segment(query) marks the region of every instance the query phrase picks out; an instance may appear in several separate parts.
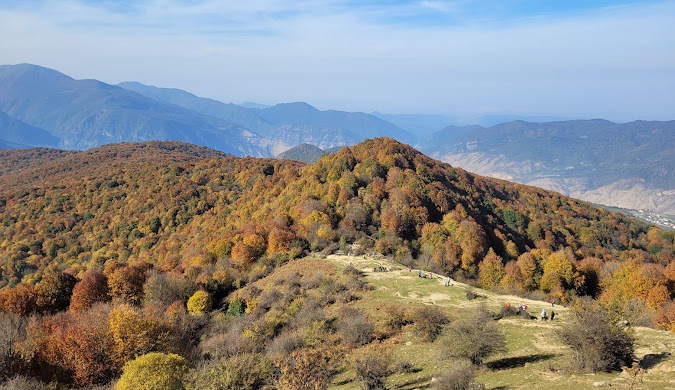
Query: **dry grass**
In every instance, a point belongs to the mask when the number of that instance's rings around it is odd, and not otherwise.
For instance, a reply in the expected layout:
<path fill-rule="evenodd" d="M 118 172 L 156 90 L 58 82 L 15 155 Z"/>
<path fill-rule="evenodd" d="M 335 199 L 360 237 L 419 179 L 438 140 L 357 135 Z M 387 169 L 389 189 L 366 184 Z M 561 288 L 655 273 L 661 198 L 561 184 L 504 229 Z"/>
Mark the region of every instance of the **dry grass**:
<path fill-rule="evenodd" d="M 544 322 L 517 317 L 510 317 L 498 321 L 499 327 L 507 337 L 507 352 L 490 358 L 476 374 L 476 381 L 485 384 L 487 389 L 543 389 L 550 390 L 576 388 L 580 389 L 595 388 L 592 383 L 605 381 L 614 388 L 626 388 L 630 378 L 627 373 L 572 374 L 564 370 L 571 357 L 571 350 L 557 340 L 555 332 L 567 318 L 568 308 L 557 305 L 553 309 L 556 313 L 556 321 Z M 341 268 L 350 264 L 364 273 L 362 279 L 373 285 L 374 291 L 368 292 L 354 305 L 369 313 L 375 319 L 384 319 L 385 315 L 383 308 L 387 305 L 397 305 L 410 309 L 424 305 L 432 305 L 441 309 L 453 319 L 464 315 L 468 309 L 483 305 L 496 312 L 507 302 L 516 306 L 523 304 L 529 305 L 529 313 L 537 317 L 543 307 L 550 313 L 551 304 L 510 295 L 505 295 L 474 288 L 484 298 L 468 301 L 464 295 L 467 285 L 453 281 L 451 287 L 444 287 L 445 276 L 431 273 L 431 278 L 419 278 L 416 269 L 409 273 L 407 268 L 393 263 L 386 259 L 363 256 L 355 257 L 336 255 L 329 255 L 323 261 Z M 411 326 L 404 326 L 403 332 L 386 341 L 393 345 L 396 359 L 407 362 L 415 368 L 411 373 L 396 373 L 388 376 L 387 385 L 389 389 L 420 389 L 431 388 L 432 378 L 437 377 L 448 367 L 456 363 L 446 357 L 439 342 L 427 343 L 414 336 Z M 636 354 L 639 359 L 648 354 L 659 354 L 663 352 L 675 352 L 675 334 L 646 328 L 638 327 L 636 331 L 637 338 Z M 643 376 L 642 389 L 675 389 L 675 357 L 662 357 Z M 354 381 L 354 373 L 345 367 L 333 380 L 332 389 L 359 389 L 358 383 Z M 373 272 L 373 267 L 381 266 L 394 269 L 388 272 Z"/>

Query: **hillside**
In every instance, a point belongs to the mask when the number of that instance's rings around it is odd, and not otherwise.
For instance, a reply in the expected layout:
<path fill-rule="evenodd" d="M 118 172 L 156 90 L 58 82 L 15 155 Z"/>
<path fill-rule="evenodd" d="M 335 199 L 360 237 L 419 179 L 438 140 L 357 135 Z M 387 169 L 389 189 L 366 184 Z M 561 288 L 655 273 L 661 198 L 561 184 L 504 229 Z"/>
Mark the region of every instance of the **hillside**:
<path fill-rule="evenodd" d="M 332 110 L 321 111 L 304 102 L 285 103 L 263 108 L 246 108 L 241 106 L 198 97 L 182 90 L 149 86 L 136 82 L 123 82 L 120 86 L 140 93 L 151 98 L 183 107 L 208 115 L 237 123 L 273 142 L 268 149 L 273 156 L 302 143 L 308 143 L 323 149 L 337 146 L 352 145 L 369 138 L 385 136 L 391 137 L 403 142 L 411 143 L 414 138 L 411 134 L 391 123 L 372 115 Z"/>
<path fill-rule="evenodd" d="M 406 388 L 425 386 L 446 367 L 427 364 L 437 352 L 447 351 L 442 340 L 431 343 L 449 320 L 435 310 L 442 309 L 453 320 L 465 318 L 477 304 L 461 300 L 466 283 L 506 294 L 478 291 L 489 308 L 498 309 L 504 302 L 531 304 L 534 310 L 551 298 L 565 305 L 587 295 L 606 305 L 603 313 L 637 324 L 675 331 L 675 264 L 673 257 L 674 234 L 553 192 L 475 175 L 432 159 L 390 138 L 377 138 L 341 150 L 310 165 L 294 161 L 235 157 L 202 147 L 176 142 L 117 143 L 86 151 L 12 150 L 0 153 L 0 166 L 11 166 L 0 177 L 0 323 L 12 338 L 0 353 L 0 381 L 16 373 L 67 385 L 91 387 L 122 376 L 122 384 L 137 377 L 124 366 L 139 356 L 161 358 L 148 352 L 174 353 L 191 367 L 181 379 L 197 390 L 229 377 L 228 367 L 239 367 L 256 378 L 256 389 L 271 380 L 298 381 L 301 366 L 316 367 L 314 378 L 344 389 L 357 387 L 353 361 L 371 356 L 388 356 L 403 361 L 399 374 L 388 375 L 387 382 Z M 556 341 L 545 339 L 556 326 L 504 317 L 494 325 L 506 334 L 506 349 L 477 372 L 476 380 L 496 386 L 502 383 L 524 386 L 523 377 L 551 384 L 563 377 L 580 386 L 591 383 L 589 377 L 564 374 L 572 353 Z M 673 347 L 671 335 L 640 327 L 637 354 L 656 354 Z M 665 386 L 672 364 L 662 359 L 652 364 L 648 383 Z M 300 257 L 335 252 L 348 253 L 317 262 Z M 602 374 L 602 380 L 620 383 L 617 374 Z M 567 309 L 561 308 L 556 321 L 567 322 Z M 453 287 L 442 287 L 445 277 L 451 276 Z M 230 382 L 224 388 L 247 388 Z M 409 265 L 426 278 L 405 270 Z M 344 266 L 350 263 L 362 272 Z"/>
<path fill-rule="evenodd" d="M 365 256 L 330 255 L 313 259 L 317 264 L 327 261 L 343 269 L 350 264 L 362 272 L 364 281 L 371 285 L 374 291 L 363 293 L 353 305 L 366 312 L 373 313 L 372 317 L 376 322 L 386 320 L 388 312 L 383 309 L 393 306 L 402 307 L 409 312 L 424 305 L 430 305 L 441 310 L 453 319 L 484 306 L 498 314 L 506 302 L 516 305 L 527 305 L 530 315 L 538 315 L 543 308 L 555 311 L 557 320 L 544 322 L 517 317 L 509 317 L 498 319 L 499 327 L 506 335 L 507 349 L 505 353 L 493 357 L 486 363 L 486 367 L 478 372 L 477 382 L 484 384 L 487 389 L 512 388 L 547 389 L 594 388 L 594 383 L 608 382 L 608 386 L 623 388 L 630 379 L 627 371 L 611 373 L 584 374 L 565 372 L 565 368 L 572 358 L 572 351 L 558 340 L 557 333 L 562 325 L 569 322 L 573 312 L 569 308 L 557 305 L 553 308 L 544 302 L 511 295 L 500 294 L 483 290 L 455 281 L 448 287 L 444 286 L 445 275 L 433 274 L 421 279 L 403 267 L 384 258 Z M 416 369 L 409 373 L 396 372 L 387 378 L 388 388 L 424 388 L 440 377 L 444 370 L 457 362 L 444 356 L 442 339 L 431 342 L 421 342 L 412 327 L 388 341 L 393 345 L 397 361 L 407 361 Z M 650 367 L 642 378 L 644 388 L 663 389 L 668 387 L 675 368 L 675 359 L 669 355 L 650 364 L 650 357 L 675 348 L 675 334 L 636 326 L 637 344 L 636 357 Z M 330 387 L 336 389 L 360 389 L 354 377 L 354 372 L 350 370 L 340 375 L 333 383 L 345 383 Z M 482 297 L 470 301 L 465 297 L 468 288 Z M 373 272 L 374 267 L 384 267 L 387 272 Z M 272 280 L 261 280 L 261 285 Z"/>
<path fill-rule="evenodd" d="M 292 161 L 227 157 L 217 152 L 178 143 L 151 143 L 110 145 L 84 152 L 71 152 L 43 164 L 31 164 L 25 160 L 41 155 L 25 151 L 7 152 L 2 158 L 29 166 L 0 176 L 0 231 L 4 240 L 0 245 L 3 283 L 35 282 L 45 271 L 59 269 L 65 265 L 85 267 L 109 260 L 145 260 L 168 267 L 181 268 L 225 258 L 245 270 L 266 252 L 300 253 L 356 241 L 403 262 L 422 261 L 429 267 L 471 278 L 479 277 L 487 255 L 498 279 L 484 282 L 485 286 L 507 285 L 520 290 L 535 289 L 564 298 L 579 294 L 598 295 L 601 264 L 632 261 L 658 264 L 658 276 L 646 290 L 627 292 L 657 305 L 665 296 L 650 296 L 650 291 L 665 286 L 664 268 L 673 258 L 673 232 L 664 233 L 645 224 L 545 190 L 478 176 L 429 158 L 403 144 L 386 138 L 369 140 L 308 165 Z M 534 262 L 536 267 L 522 274 L 515 261 Z M 547 266 L 550 257 L 559 265 Z M 252 241 L 244 244 L 242 239 L 249 236 Z M 563 277 L 558 267 L 567 267 Z M 622 301 L 628 298 L 622 294 L 616 298 Z M 627 286 L 615 286 L 623 292 Z"/>
<path fill-rule="evenodd" d="M 58 144 L 58 139 L 42 129 L 24 123 L 0 111 L 0 145 L 0 149 L 10 149 L 34 147 L 42 146 L 49 147 L 54 147 Z"/>
<path fill-rule="evenodd" d="M 430 155 L 452 164 L 477 173 L 538 186 L 596 203 L 635 209 L 642 208 L 669 214 L 675 214 L 675 172 L 665 167 L 675 166 L 675 144 L 672 135 L 675 131 L 675 121 L 665 122 L 638 121 L 621 124 L 601 120 L 536 123 L 518 121 L 496 125 L 488 128 L 476 127 L 450 127 L 438 132 L 421 144 L 421 149 Z"/>
<path fill-rule="evenodd" d="M 39 142 L 28 144 L 34 146 L 42 145 L 55 146 L 64 149 L 86 149 L 110 143 L 130 141 L 135 142 L 151 140 L 177 140 L 206 146 L 235 155 L 263 156 L 268 154 L 258 145 L 265 145 L 260 137 L 231 122 L 200 114 L 194 111 L 156 101 L 131 91 L 94 80 L 75 80 L 57 71 L 29 64 L 0 66 L 0 110 L 9 116 L 36 128 L 33 132 L 40 132 Z M 0 140 L 8 136 L 10 129 L 0 128 Z"/>
<path fill-rule="evenodd" d="M 314 163 L 327 153 L 315 146 L 308 144 L 301 144 L 282 153 L 275 157 L 279 159 L 284 159 L 297 161 L 309 163 Z"/>

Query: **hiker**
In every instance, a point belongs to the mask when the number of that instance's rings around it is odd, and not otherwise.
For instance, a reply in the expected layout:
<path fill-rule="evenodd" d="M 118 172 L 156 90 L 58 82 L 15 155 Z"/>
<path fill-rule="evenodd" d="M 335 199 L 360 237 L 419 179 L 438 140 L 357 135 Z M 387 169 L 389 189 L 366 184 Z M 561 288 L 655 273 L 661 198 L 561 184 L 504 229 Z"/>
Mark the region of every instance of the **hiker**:
<path fill-rule="evenodd" d="M 552 307 L 554 307 L 555 299 L 556 298 L 551 298 L 550 302 L 551 302 Z"/>
<path fill-rule="evenodd" d="M 421 279 L 422 275 L 422 270 L 419 270 L 418 274 L 418 278 L 419 276 Z"/>
<path fill-rule="evenodd" d="M 553 321 L 555 316 L 555 313 L 552 311 L 551 313 L 550 320 Z"/>
<path fill-rule="evenodd" d="M 412 268 L 413 267 L 409 266 L 409 272 L 411 272 Z"/>
<path fill-rule="evenodd" d="M 547 315 L 545 309 L 543 309 L 541 313 L 541 319 L 542 321 L 546 321 Z"/>
<path fill-rule="evenodd" d="M 505 306 L 506 308 L 510 308 L 510 302 L 506 301 L 508 302 L 505 302 Z"/>
<path fill-rule="evenodd" d="M 450 285 L 450 283 L 451 279 L 449 276 L 445 282 L 445 287 L 451 286 Z"/>

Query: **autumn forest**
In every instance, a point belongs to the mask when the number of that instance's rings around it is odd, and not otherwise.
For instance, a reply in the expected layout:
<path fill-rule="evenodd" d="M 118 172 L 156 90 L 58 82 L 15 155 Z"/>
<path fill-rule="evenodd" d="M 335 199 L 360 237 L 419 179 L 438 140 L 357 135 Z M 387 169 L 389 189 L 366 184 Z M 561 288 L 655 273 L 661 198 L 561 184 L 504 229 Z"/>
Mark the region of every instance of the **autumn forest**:
<path fill-rule="evenodd" d="M 594 298 L 622 318 L 659 329 L 675 331 L 675 234 L 557 193 L 473 174 L 430 158 L 390 138 L 377 138 L 344 148 L 311 164 L 282 160 L 234 157 L 203 147 L 176 142 L 121 143 L 79 152 L 44 149 L 0 150 L 0 332 L 16 331 L 14 338 L 0 346 L 0 379 L 19 374 L 75 387 L 103 385 L 130 369 L 128 363 L 137 357 L 159 351 L 175 357 L 176 371 L 187 377 L 185 388 L 210 388 L 203 383 L 223 359 L 240 367 L 254 366 L 294 389 L 292 372 L 302 372 L 304 361 L 331 362 L 337 352 L 367 344 L 382 335 L 354 339 L 353 327 L 366 326 L 361 314 L 341 305 L 367 286 L 328 269 L 319 276 L 290 274 L 278 279 L 275 292 L 256 287 L 264 277 L 313 253 L 380 254 L 406 267 L 438 273 L 482 288 L 547 301 L 552 298 L 563 304 L 585 295 Z M 117 388 L 135 388 L 122 376 Z M 314 375 L 318 388 L 329 379 Z M 339 315 L 313 318 L 317 311 Z M 249 389 L 262 386 L 252 377 Z M 420 323 L 433 314 L 420 312 Z M 297 289 L 304 291 L 304 302 L 297 297 Z M 283 358 L 294 353 L 294 361 Z"/>

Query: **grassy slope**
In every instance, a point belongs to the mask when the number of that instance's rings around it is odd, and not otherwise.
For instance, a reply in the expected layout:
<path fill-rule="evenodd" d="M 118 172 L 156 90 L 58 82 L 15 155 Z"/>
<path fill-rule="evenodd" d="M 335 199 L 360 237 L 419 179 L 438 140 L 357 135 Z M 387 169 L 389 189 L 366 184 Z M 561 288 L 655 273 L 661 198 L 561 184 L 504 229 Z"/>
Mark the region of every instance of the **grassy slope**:
<path fill-rule="evenodd" d="M 555 305 L 556 321 L 544 323 L 538 321 L 515 318 L 499 320 L 499 326 L 506 333 L 508 353 L 487 359 L 485 368 L 478 371 L 477 381 L 486 385 L 486 389 L 510 389 L 514 388 L 545 389 L 593 388 L 593 383 L 607 381 L 612 387 L 627 388 L 628 378 L 627 373 L 567 374 L 561 370 L 571 356 L 571 351 L 555 339 L 555 331 L 566 320 L 568 309 Z M 544 306 L 550 314 L 550 305 L 543 302 L 502 295 L 478 289 L 474 290 L 486 298 L 469 301 L 465 298 L 465 285 L 453 281 L 451 287 L 444 287 L 442 275 L 424 273 L 428 277 L 420 280 L 415 269 L 412 273 L 403 267 L 383 258 L 338 256 L 333 254 L 325 259 L 341 268 L 350 263 L 365 272 L 364 279 L 375 287 L 374 291 L 364 294 L 363 299 L 355 302 L 355 306 L 366 309 L 377 322 L 380 315 L 380 309 L 387 304 L 406 305 L 434 304 L 455 319 L 463 310 L 482 305 L 496 311 L 507 301 L 515 305 L 523 303 L 528 305 L 530 314 L 537 315 Z M 443 358 L 441 342 L 422 343 L 408 331 L 385 342 L 393 345 L 397 360 L 407 360 L 419 371 L 411 374 L 393 374 L 388 379 L 388 389 L 420 389 L 429 388 L 433 377 L 453 362 L 448 358 Z M 639 359 L 649 353 L 658 353 L 675 350 L 675 334 L 641 327 L 635 329 L 638 337 L 636 354 Z M 675 357 L 669 357 L 650 368 L 643 378 L 644 382 L 641 388 L 662 389 L 672 388 L 675 383 Z M 334 378 L 332 389 L 357 389 L 359 384 L 353 381 L 354 373 L 345 368 Z M 383 266 L 394 270 L 389 272 L 372 272 L 374 266 Z"/>

